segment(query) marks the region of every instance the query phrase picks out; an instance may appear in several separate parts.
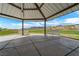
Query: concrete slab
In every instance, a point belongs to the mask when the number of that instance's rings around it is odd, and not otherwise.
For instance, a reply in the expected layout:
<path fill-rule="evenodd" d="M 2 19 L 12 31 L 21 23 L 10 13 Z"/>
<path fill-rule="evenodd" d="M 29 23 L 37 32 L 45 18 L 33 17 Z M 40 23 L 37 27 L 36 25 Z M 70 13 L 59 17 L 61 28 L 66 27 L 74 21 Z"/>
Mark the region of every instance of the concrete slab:
<path fill-rule="evenodd" d="M 34 36 L 29 36 L 29 40 L 30 39 L 34 42 L 36 42 L 46 40 L 45 37 L 40 35 L 41 36 L 36 35 Z"/>
<path fill-rule="evenodd" d="M 40 35 L 41 36 L 36 35 L 34 36 L 28 36 L 31 38 L 28 38 L 34 42 L 40 42 L 52 40 L 55 41 L 59 41 L 60 38 L 58 37 L 53 36 L 49 36 L 45 37 Z"/>
<path fill-rule="evenodd" d="M 79 52 L 79 45 L 78 48 L 75 50 Z"/>
<path fill-rule="evenodd" d="M 7 44 L 8 44 L 9 41 L 3 41 L 5 42 L 0 42 L 0 49 L 1 49 Z"/>
<path fill-rule="evenodd" d="M 45 48 L 42 48 L 40 49 L 40 53 L 44 56 L 64 56 L 65 54 L 66 53 L 70 51 L 71 50 L 64 48 L 66 47 L 49 47 Z M 58 50 L 59 48 L 59 52 Z"/>
<path fill-rule="evenodd" d="M 0 56 L 18 56 L 18 55 L 17 51 L 13 48 L 7 48 L 9 49 L 4 49 L 0 51 Z"/>
<path fill-rule="evenodd" d="M 49 36 L 45 38 L 44 36 L 38 35 L 33 35 L 35 36 L 30 36 L 26 37 L 16 38 L 10 41 L 10 43 L 5 47 L 6 48 L 0 51 L 0 55 L 15 55 L 30 56 L 38 56 L 39 54 L 35 47 L 36 46 L 38 49 L 41 55 L 46 56 L 63 56 L 69 52 L 76 47 L 79 46 L 79 41 L 68 38 L 63 37 L 59 38 L 61 37 L 51 36 Z M 76 50 L 76 51 L 68 55 L 79 55 L 78 51 L 79 53 L 79 49 Z M 1 48 L 2 47 L 9 41 L 3 43 L 2 41 L 0 44 Z M 35 43 L 35 46 L 32 46 L 34 45 Z"/>
<path fill-rule="evenodd" d="M 73 51 L 69 54 L 67 55 L 70 56 L 79 56 L 79 47 Z"/>
<path fill-rule="evenodd" d="M 77 40 L 72 39 L 64 37 L 61 37 L 59 41 L 59 43 L 60 43 L 65 46 L 72 49 L 77 48 L 75 47 L 79 46 L 79 41 Z"/>
<path fill-rule="evenodd" d="M 21 56 L 38 56 L 39 54 L 38 53 L 32 44 L 28 44 L 30 45 L 19 46 L 21 47 L 16 47 Z"/>
<path fill-rule="evenodd" d="M 22 37 L 24 38 L 19 38 L 15 40 L 13 40 L 4 48 L 14 47 L 24 45 L 30 44 L 32 42 L 26 37 Z"/>
<path fill-rule="evenodd" d="M 50 46 L 54 44 L 59 44 L 59 39 L 55 38 L 57 39 L 52 39 L 54 38 L 50 39 L 46 39 L 42 41 L 38 42 L 34 42 L 35 44 L 36 45 L 38 46 L 36 47 L 40 46 L 38 47 Z M 50 37 L 49 36 L 49 38 L 50 38 Z"/>
<path fill-rule="evenodd" d="M 79 52 L 77 51 L 75 51 L 71 53 L 67 56 L 79 56 Z"/>
<path fill-rule="evenodd" d="M 51 41 L 46 41 L 48 42 L 37 43 L 35 44 L 38 49 L 39 49 L 40 53 L 44 56 L 63 56 L 67 53 L 71 51 L 71 50 L 63 46 L 62 46 L 55 42 Z"/>

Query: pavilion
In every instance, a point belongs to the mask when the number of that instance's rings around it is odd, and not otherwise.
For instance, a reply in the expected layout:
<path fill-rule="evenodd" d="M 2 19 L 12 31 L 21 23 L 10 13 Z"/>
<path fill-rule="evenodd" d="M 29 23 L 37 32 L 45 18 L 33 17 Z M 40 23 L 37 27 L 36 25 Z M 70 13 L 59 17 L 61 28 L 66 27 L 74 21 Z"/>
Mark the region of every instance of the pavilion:
<path fill-rule="evenodd" d="M 50 20 L 48 19 L 53 19 L 59 17 L 59 16 L 63 16 L 64 15 L 78 10 L 79 8 L 79 4 L 77 3 L 3 3 L 1 4 L 0 5 L 0 17 L 6 17 L 13 18 L 17 19 L 22 20 L 22 35 L 24 35 L 24 21 L 28 20 L 35 21 L 44 21 L 44 34 L 46 37 L 46 21 Z"/>
<path fill-rule="evenodd" d="M 50 20 L 51 19 L 57 18 L 58 17 L 63 16 L 72 12 L 79 10 L 79 3 L 0 3 L 0 17 L 5 17 L 21 20 L 22 22 L 22 35 L 24 35 L 24 21 L 44 21 L 44 37 L 39 35 L 38 37 L 38 35 L 25 37 L 19 38 L 15 40 L 9 40 L 8 42 L 8 40 L 4 42 L 0 42 L 0 55 L 13 55 L 11 56 L 17 55 L 21 55 L 25 56 L 25 55 L 27 56 L 28 55 L 30 56 L 33 55 L 31 56 L 36 55 L 34 56 L 38 55 L 43 56 L 41 55 L 49 56 L 47 55 L 51 56 L 56 55 L 54 56 L 64 55 L 62 56 L 66 55 L 64 56 L 71 55 L 79 55 L 79 41 L 74 40 L 74 42 L 72 39 L 63 37 L 60 38 L 51 36 L 46 38 L 45 38 L 47 33 L 46 32 L 46 21 Z"/>

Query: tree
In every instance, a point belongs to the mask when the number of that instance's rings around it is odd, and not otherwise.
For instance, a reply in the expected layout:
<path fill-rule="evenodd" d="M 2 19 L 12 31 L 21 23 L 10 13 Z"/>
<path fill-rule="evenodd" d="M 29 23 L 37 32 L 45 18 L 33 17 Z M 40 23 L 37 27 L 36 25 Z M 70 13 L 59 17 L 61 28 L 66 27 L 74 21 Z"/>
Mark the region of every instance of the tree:
<path fill-rule="evenodd" d="M 5 28 L 0 28 L 0 31 L 4 30 L 8 30 Z"/>
<path fill-rule="evenodd" d="M 3 28 L 0 28 L 0 32 L 2 29 Z"/>

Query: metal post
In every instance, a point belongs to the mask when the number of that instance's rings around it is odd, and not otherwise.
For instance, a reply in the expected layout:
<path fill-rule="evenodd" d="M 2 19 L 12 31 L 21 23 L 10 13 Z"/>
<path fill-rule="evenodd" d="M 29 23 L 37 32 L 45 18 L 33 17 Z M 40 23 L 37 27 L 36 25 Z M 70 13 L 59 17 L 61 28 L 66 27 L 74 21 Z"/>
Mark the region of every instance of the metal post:
<path fill-rule="evenodd" d="M 22 20 L 22 35 L 24 35 L 24 20 Z"/>
<path fill-rule="evenodd" d="M 44 20 L 44 35 L 46 38 L 46 20 L 47 20 L 45 16 L 39 7 L 37 3 L 35 3 L 35 5 L 42 16 L 43 16 Z"/>
<path fill-rule="evenodd" d="M 24 19 L 23 21 L 24 17 L 24 3 L 21 4 L 21 5 L 22 17 L 23 18 L 22 21 L 22 35 L 24 35 Z"/>
<path fill-rule="evenodd" d="M 47 34 L 46 29 L 46 20 L 44 20 L 44 35 L 46 38 L 46 32 Z"/>

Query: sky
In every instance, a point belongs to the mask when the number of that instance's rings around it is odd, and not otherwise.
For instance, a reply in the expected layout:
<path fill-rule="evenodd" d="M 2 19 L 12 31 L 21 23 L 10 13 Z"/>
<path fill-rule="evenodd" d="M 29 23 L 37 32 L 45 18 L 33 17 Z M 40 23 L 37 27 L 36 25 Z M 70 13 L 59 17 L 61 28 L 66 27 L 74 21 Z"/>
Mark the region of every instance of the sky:
<path fill-rule="evenodd" d="M 51 20 L 47 21 L 47 26 L 53 26 L 62 25 L 62 26 L 66 25 L 75 24 L 79 24 L 79 11 L 74 11 L 76 12 L 73 12 L 69 14 L 53 19 L 49 19 Z M 4 28 L 13 29 L 20 29 L 22 25 L 20 24 L 22 24 L 20 20 L 13 19 L 9 18 L 0 17 L 0 28 Z M 43 27 L 44 26 L 44 22 L 39 22 L 29 21 L 25 21 L 24 26 L 25 28 L 38 27 Z"/>

